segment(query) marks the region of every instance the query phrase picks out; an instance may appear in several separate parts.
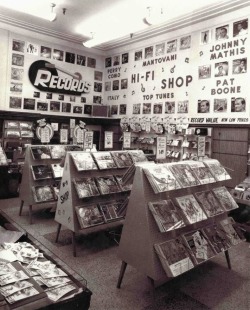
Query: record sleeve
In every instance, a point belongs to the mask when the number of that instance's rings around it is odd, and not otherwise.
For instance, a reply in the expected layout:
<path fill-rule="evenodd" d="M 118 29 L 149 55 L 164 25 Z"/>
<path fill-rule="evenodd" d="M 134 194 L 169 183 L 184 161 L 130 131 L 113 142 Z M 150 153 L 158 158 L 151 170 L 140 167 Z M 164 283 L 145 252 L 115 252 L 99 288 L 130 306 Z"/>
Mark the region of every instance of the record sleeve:
<path fill-rule="evenodd" d="M 205 213 L 195 198 L 192 194 L 184 196 L 180 197 L 177 197 L 176 200 L 186 218 L 190 224 L 191 224 L 207 219 L 207 217 Z"/>
<path fill-rule="evenodd" d="M 205 235 L 206 235 L 213 247 L 216 252 L 219 253 L 223 251 L 225 251 L 231 247 L 231 243 L 229 242 L 225 231 L 216 223 L 209 226 L 207 226 L 202 229 Z"/>
<path fill-rule="evenodd" d="M 133 162 L 131 157 L 127 151 L 112 151 L 111 154 L 118 168 L 131 167 L 129 166 L 133 165 Z"/>
<path fill-rule="evenodd" d="M 31 151 L 32 155 L 35 160 L 50 159 L 51 159 L 51 156 L 49 146 L 42 145 L 40 146 L 31 146 Z"/>
<path fill-rule="evenodd" d="M 185 240 L 187 246 L 192 252 L 197 264 L 201 263 L 209 259 L 214 256 L 215 256 L 216 253 L 209 241 L 207 237 L 203 232 L 202 230 L 197 230 L 195 231 L 189 232 L 183 235 L 182 235 L 184 240 Z"/>
<path fill-rule="evenodd" d="M 88 178 L 74 179 L 73 182 L 75 186 L 79 198 L 85 198 L 89 197 L 96 196 L 100 195 L 99 191 L 96 185 L 95 180 L 95 179 L 90 177 Z"/>
<path fill-rule="evenodd" d="M 130 191 L 132 190 L 133 182 L 133 177 L 132 177 L 128 180 L 125 182 L 124 183 L 123 175 L 116 175 L 114 176 L 122 191 Z"/>
<path fill-rule="evenodd" d="M 52 186 L 48 185 L 43 185 L 45 186 L 34 186 L 32 187 L 33 195 L 35 202 L 44 202 L 55 201 L 54 191 Z"/>
<path fill-rule="evenodd" d="M 158 193 L 177 189 L 181 188 L 180 184 L 179 183 L 176 179 L 173 174 L 168 168 L 166 164 L 156 164 L 158 165 L 154 165 L 147 167 L 143 169 L 155 193 Z"/>
<path fill-rule="evenodd" d="M 117 168 L 117 167 L 110 152 L 103 151 L 101 152 L 93 152 L 92 155 L 95 160 L 95 161 L 97 165 L 100 170 L 104 169 L 108 169 Z"/>
<path fill-rule="evenodd" d="M 71 153 L 71 156 L 76 167 L 78 171 L 91 170 L 96 170 L 98 169 L 96 164 L 91 154 L 92 153 L 84 152 L 78 152 L 74 153 Z"/>
<path fill-rule="evenodd" d="M 168 277 L 175 277 L 193 268 L 194 266 L 192 259 L 190 254 L 184 245 L 180 237 L 176 239 L 170 240 L 160 243 L 155 244 L 154 246 L 157 254 L 166 273 Z"/>
<path fill-rule="evenodd" d="M 99 190 L 102 195 L 114 193 L 122 191 L 115 179 L 114 176 L 105 176 L 103 177 L 97 177 L 96 179 L 97 185 Z"/>
<path fill-rule="evenodd" d="M 99 207 L 102 214 L 105 222 L 109 222 L 111 221 L 118 220 L 124 216 L 122 216 L 118 215 L 118 210 L 120 209 L 122 202 L 114 201 L 110 201 L 112 202 L 103 203 L 99 203 Z"/>
<path fill-rule="evenodd" d="M 62 178 L 63 174 L 63 168 L 64 170 L 63 166 L 62 168 L 60 164 L 51 164 L 51 168 L 52 172 L 54 178 Z"/>
<path fill-rule="evenodd" d="M 63 159 L 66 155 L 66 146 L 64 145 L 52 145 L 51 147 L 50 145 L 50 150 L 52 160 L 53 159 Z"/>
<path fill-rule="evenodd" d="M 150 202 L 148 204 L 154 218 L 157 224 L 160 231 L 161 232 L 165 232 L 179 228 L 185 226 L 184 220 L 182 215 L 181 213 L 173 203 L 172 200 L 168 199 L 170 200 L 165 200 Z"/>
<path fill-rule="evenodd" d="M 169 168 L 175 177 L 183 188 L 188 187 L 200 185 L 200 183 L 191 169 L 188 164 L 184 163 L 171 163 L 167 166 L 169 166 Z"/>
<path fill-rule="evenodd" d="M 142 150 L 129 150 L 128 152 L 130 155 L 134 163 L 141 162 L 149 161 L 148 160 L 146 156 Z"/>
<path fill-rule="evenodd" d="M 219 161 L 215 159 L 206 159 L 202 162 L 204 162 L 204 164 L 208 166 L 211 172 L 217 181 L 222 181 L 226 180 L 231 179 L 230 175 L 228 173 L 225 168 L 221 165 Z"/>
<path fill-rule="evenodd" d="M 225 186 L 221 186 L 223 187 L 214 188 L 213 191 L 215 195 L 219 200 L 221 204 L 227 212 L 228 211 L 238 208 L 238 204 L 235 201 L 232 196 L 229 192 Z"/>
<path fill-rule="evenodd" d="M 189 161 L 185 162 L 187 163 L 201 184 L 207 184 L 211 183 L 216 182 L 216 181 L 210 170 L 203 162 L 199 161 Z"/>
<path fill-rule="evenodd" d="M 202 207 L 208 217 L 212 217 L 224 212 L 225 211 L 221 204 L 220 203 L 219 199 L 215 196 L 213 192 L 209 190 L 205 191 L 195 193 L 195 197 L 199 203 Z"/>
<path fill-rule="evenodd" d="M 87 228 L 93 226 L 99 225 L 104 223 L 104 219 L 97 205 L 95 204 L 91 204 L 93 205 L 83 206 L 76 206 L 75 208 L 77 216 L 80 226 L 82 229 Z"/>
<path fill-rule="evenodd" d="M 236 245 L 241 242 L 241 240 L 240 236 L 235 229 L 233 225 L 235 225 L 235 224 L 234 220 L 230 217 L 229 217 L 220 221 L 219 224 L 222 230 L 223 229 L 225 231 L 226 235 L 226 237 L 228 241 L 231 245 L 232 246 Z"/>
<path fill-rule="evenodd" d="M 32 165 L 31 168 L 32 173 L 34 181 L 35 180 L 39 180 L 48 179 L 52 178 L 52 171 L 51 166 L 47 165 Z"/>

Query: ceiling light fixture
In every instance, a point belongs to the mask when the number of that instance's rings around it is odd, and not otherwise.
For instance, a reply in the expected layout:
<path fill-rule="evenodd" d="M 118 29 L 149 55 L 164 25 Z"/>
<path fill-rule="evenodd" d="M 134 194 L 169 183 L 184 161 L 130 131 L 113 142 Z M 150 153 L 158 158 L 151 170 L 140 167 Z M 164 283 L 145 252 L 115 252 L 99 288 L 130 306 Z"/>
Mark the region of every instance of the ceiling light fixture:
<path fill-rule="evenodd" d="M 162 7 L 161 8 L 153 7 L 147 7 L 148 13 L 148 15 L 144 18 L 144 22 L 149 25 L 154 25 L 159 24 L 166 21 L 167 17 Z"/>
<path fill-rule="evenodd" d="M 54 7 L 57 5 L 55 3 L 51 3 L 51 11 L 48 17 L 48 20 L 52 22 L 56 20 L 57 16 L 55 12 L 54 11 Z"/>

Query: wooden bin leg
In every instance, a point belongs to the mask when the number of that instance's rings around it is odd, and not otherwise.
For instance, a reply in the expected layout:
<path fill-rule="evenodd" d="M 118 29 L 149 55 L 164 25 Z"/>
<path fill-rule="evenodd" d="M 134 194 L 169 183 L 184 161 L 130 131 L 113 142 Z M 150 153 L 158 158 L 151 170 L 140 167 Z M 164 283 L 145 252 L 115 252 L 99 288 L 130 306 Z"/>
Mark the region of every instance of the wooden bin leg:
<path fill-rule="evenodd" d="M 61 228 L 62 225 L 60 224 L 58 224 L 57 232 L 55 242 L 56 244 L 58 241 Z"/>
<path fill-rule="evenodd" d="M 22 199 L 21 202 L 19 212 L 19 216 L 21 216 L 24 203 L 24 202 Z"/>
<path fill-rule="evenodd" d="M 72 231 L 72 240 L 73 252 L 73 256 L 76 257 L 76 246 L 75 237 L 75 233 L 76 232 Z"/>
<path fill-rule="evenodd" d="M 155 287 L 154 280 L 152 278 L 148 277 L 147 277 L 149 281 L 150 285 L 151 295 L 152 295 L 152 299 L 155 300 Z"/>
<path fill-rule="evenodd" d="M 126 262 L 122 261 L 122 263 L 119 276 L 117 284 L 117 288 L 120 288 L 123 278 L 124 275 L 126 270 L 127 264 Z"/>
<path fill-rule="evenodd" d="M 228 250 L 227 250 L 224 252 L 225 254 L 228 266 L 229 269 L 231 269 L 231 264 Z"/>
<path fill-rule="evenodd" d="M 29 223 L 32 224 L 32 205 L 29 205 Z"/>

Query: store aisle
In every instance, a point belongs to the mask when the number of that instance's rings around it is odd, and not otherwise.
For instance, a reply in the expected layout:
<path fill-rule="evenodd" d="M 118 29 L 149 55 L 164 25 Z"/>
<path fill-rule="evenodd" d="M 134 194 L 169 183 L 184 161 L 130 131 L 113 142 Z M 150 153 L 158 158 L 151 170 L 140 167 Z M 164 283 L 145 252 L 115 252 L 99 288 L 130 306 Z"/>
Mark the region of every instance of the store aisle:
<path fill-rule="evenodd" d="M 250 310 L 250 252 L 249 243 L 243 242 L 229 250 L 233 270 L 228 270 L 224 254 L 219 255 L 191 271 L 156 288 L 154 301 L 150 293 L 150 286 L 145 275 L 139 273 L 132 267 L 128 266 L 120 289 L 116 288 L 121 262 L 117 256 L 118 244 L 107 234 L 103 233 L 95 234 L 85 237 L 77 234 L 77 257 L 72 257 L 71 234 L 66 228 L 61 231 L 58 244 L 55 243 L 57 224 L 54 220 L 54 214 L 36 206 L 33 215 L 33 224 L 29 225 L 28 207 L 24 207 L 22 216 L 18 216 L 20 202 L 19 198 L 0 200 L 0 208 L 4 214 L 38 240 L 46 247 L 87 280 L 89 289 L 93 292 L 90 309 L 95 310 L 170 310 L 201 310 L 205 309 L 228 310 Z"/>

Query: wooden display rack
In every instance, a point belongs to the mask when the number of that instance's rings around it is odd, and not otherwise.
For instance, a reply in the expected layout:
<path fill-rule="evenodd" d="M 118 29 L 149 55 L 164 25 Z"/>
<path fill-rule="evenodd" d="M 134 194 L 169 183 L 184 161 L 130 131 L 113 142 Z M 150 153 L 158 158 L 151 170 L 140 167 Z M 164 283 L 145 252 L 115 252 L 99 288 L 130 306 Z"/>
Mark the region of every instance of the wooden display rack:
<path fill-rule="evenodd" d="M 34 180 L 31 169 L 31 165 L 43 165 L 41 164 L 47 165 L 59 163 L 61 162 L 61 159 L 44 159 L 38 160 L 34 159 L 31 153 L 31 146 L 29 145 L 26 149 L 25 156 L 25 160 L 23 168 L 22 177 L 22 181 L 20 185 L 19 194 L 21 201 L 19 213 L 19 216 L 21 216 L 24 204 L 29 205 L 29 223 L 32 224 L 32 206 L 35 205 L 44 206 L 44 208 L 51 208 L 56 206 L 56 200 L 51 202 L 36 202 L 34 198 L 32 190 L 32 186 L 42 185 L 52 185 L 56 178 L 45 179 L 41 180 Z M 36 146 L 38 145 L 32 145 L 32 147 L 38 147 L 42 145 Z"/>
<path fill-rule="evenodd" d="M 77 216 L 75 209 L 76 206 L 81 206 L 90 204 L 95 203 L 103 202 L 107 202 L 111 200 L 119 199 L 127 197 L 128 192 L 123 192 L 113 193 L 106 195 L 102 195 L 85 198 L 79 198 L 79 197 L 73 183 L 73 179 L 78 179 L 84 177 L 96 177 L 112 175 L 124 174 L 126 168 L 121 168 L 98 170 L 78 171 L 74 163 L 71 154 L 73 152 L 67 152 L 64 168 L 63 175 L 61 182 L 58 202 L 57 203 L 57 208 L 55 217 L 55 221 L 59 222 L 56 238 L 56 243 L 58 240 L 61 228 L 62 225 L 66 227 L 72 231 L 72 238 L 73 254 L 76 258 L 76 244 L 75 239 L 76 233 L 79 233 L 87 235 L 92 233 L 110 229 L 123 225 L 124 219 L 117 220 L 112 222 L 98 225 L 82 229 L 78 221 Z"/>
<path fill-rule="evenodd" d="M 186 188 L 155 194 L 141 166 L 137 166 L 134 179 L 133 186 L 131 193 L 119 246 L 118 255 L 122 261 L 120 272 L 116 288 L 120 288 L 127 265 L 128 264 L 134 267 L 139 271 L 147 276 L 154 292 L 155 281 L 162 283 L 166 282 L 168 278 L 154 249 L 154 244 L 159 243 L 176 238 L 182 234 L 195 229 L 199 229 L 216 221 L 219 221 L 227 217 L 227 212 L 218 215 L 199 222 L 194 223 L 178 229 L 163 233 L 160 232 L 156 223 L 148 207 L 148 202 L 158 201 L 160 200 L 169 199 L 194 193 L 199 191 L 210 190 L 215 187 L 225 186 L 227 181 L 224 181 Z M 229 254 L 227 250 L 225 252 L 228 268 L 231 269 Z"/>

